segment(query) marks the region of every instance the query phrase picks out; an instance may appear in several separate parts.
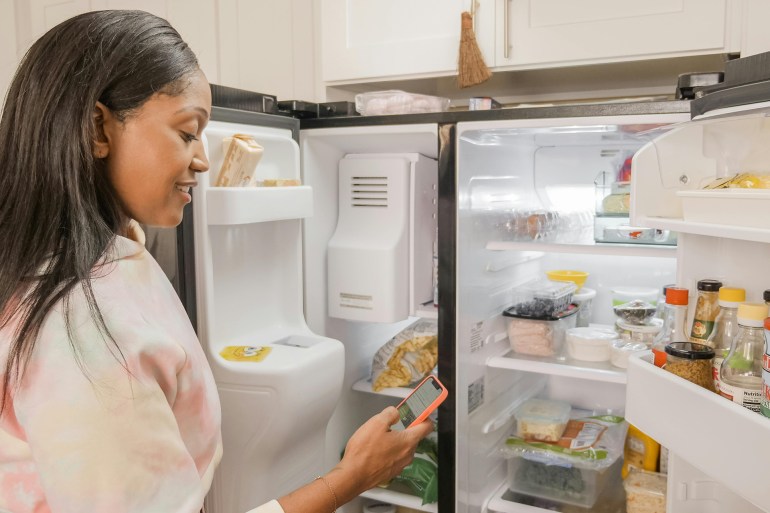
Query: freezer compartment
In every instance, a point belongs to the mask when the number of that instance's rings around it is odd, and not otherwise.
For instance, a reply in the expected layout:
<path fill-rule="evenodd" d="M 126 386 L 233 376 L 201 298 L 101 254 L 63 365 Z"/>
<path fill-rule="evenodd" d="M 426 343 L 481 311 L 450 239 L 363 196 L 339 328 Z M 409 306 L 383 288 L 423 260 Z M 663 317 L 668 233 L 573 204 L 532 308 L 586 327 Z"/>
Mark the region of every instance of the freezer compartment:
<path fill-rule="evenodd" d="M 602 470 L 587 469 L 548 464 L 519 457 L 508 460 L 508 477 L 509 489 L 518 493 L 562 503 L 570 504 L 586 508 L 591 508 L 608 483 L 612 481 L 617 482 L 622 464 L 622 459 L 617 461 L 610 467 Z"/>

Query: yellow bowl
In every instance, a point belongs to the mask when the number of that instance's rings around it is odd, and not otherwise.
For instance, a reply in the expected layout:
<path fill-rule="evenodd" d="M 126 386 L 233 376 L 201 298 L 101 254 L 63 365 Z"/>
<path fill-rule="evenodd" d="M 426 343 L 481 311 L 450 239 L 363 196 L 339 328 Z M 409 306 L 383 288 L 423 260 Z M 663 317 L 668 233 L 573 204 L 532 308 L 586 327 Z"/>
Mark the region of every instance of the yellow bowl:
<path fill-rule="evenodd" d="M 579 291 L 585 283 L 589 274 L 587 272 L 571 270 L 556 270 L 552 271 L 547 271 L 546 274 L 549 279 L 555 281 L 562 281 L 573 282 L 577 287 L 577 291 Z"/>

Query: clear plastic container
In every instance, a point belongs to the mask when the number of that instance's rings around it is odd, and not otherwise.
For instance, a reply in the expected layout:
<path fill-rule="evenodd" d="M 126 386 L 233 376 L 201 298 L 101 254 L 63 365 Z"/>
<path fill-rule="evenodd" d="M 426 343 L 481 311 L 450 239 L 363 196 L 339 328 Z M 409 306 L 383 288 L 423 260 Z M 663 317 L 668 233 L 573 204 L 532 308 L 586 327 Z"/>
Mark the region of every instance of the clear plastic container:
<path fill-rule="evenodd" d="M 364 116 L 442 112 L 448 109 L 450 102 L 448 98 L 411 93 L 399 90 L 387 90 L 356 94 L 355 99 L 356 111 Z"/>
<path fill-rule="evenodd" d="M 507 311 L 517 316 L 532 318 L 540 318 L 553 317 L 566 310 L 571 305 L 573 294 L 578 287 L 572 282 L 560 282 L 543 279 L 538 279 L 524 284 L 514 289 L 512 297 L 512 305 Z"/>
<path fill-rule="evenodd" d="M 566 331 L 565 338 L 568 356 L 576 360 L 597 362 L 610 360 L 610 345 L 617 335 L 613 330 L 591 327 L 576 327 Z"/>
<path fill-rule="evenodd" d="M 637 469 L 632 469 L 624 482 L 624 486 L 626 493 L 626 513 L 666 513 L 666 504 L 667 482 L 666 475 L 655 472 L 651 472 Z"/>
<path fill-rule="evenodd" d="M 647 324 L 641 325 L 637 325 L 629 323 L 620 319 L 616 323 L 616 328 L 619 338 L 627 341 L 644 343 L 650 349 L 656 337 L 663 328 L 663 320 L 655 318 L 649 320 Z"/>
<path fill-rule="evenodd" d="M 507 310 L 502 314 L 507 318 L 507 331 L 510 344 L 512 349 L 515 353 L 538 356 L 556 356 L 560 354 L 563 347 L 566 330 L 575 327 L 578 309 L 575 305 L 558 317 L 535 318 L 517 315 Z"/>
<path fill-rule="evenodd" d="M 601 470 L 554 465 L 550 465 L 539 461 L 532 461 L 523 457 L 516 457 L 508 460 L 508 475 L 509 487 L 512 491 L 536 497 L 586 508 L 593 507 L 598 497 L 608 483 L 615 477 L 619 478 L 622 462 L 620 458 L 609 467 Z"/>
<path fill-rule="evenodd" d="M 585 287 L 582 287 L 579 292 L 575 292 L 572 297 L 572 302 L 577 305 L 579 309 L 577 314 L 576 325 L 578 327 L 587 327 L 590 323 L 592 312 L 592 303 L 597 294 L 596 290 Z"/>
<path fill-rule="evenodd" d="M 548 442 L 557 442 L 561 437 L 569 420 L 571 406 L 568 402 L 543 399 L 529 399 L 523 403 L 516 409 L 514 414 L 517 422 L 517 436 L 524 439 Z"/>
<path fill-rule="evenodd" d="M 617 306 L 635 300 L 640 300 L 645 301 L 654 305 L 657 305 L 658 295 L 658 289 L 647 287 L 615 287 L 610 290 L 613 306 Z"/>
<path fill-rule="evenodd" d="M 638 342 L 625 339 L 615 339 L 610 346 L 610 361 L 612 365 L 621 368 L 627 368 L 629 356 L 633 353 L 649 349 L 649 346 L 642 342 Z"/>

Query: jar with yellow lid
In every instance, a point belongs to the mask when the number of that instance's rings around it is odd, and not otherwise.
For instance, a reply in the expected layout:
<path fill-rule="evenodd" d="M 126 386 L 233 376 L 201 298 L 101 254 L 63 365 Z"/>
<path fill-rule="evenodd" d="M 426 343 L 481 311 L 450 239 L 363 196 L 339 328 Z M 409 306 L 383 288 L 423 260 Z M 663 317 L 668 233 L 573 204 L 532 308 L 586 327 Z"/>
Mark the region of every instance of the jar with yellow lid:
<path fill-rule="evenodd" d="M 729 352 L 731 344 L 737 333 L 738 327 L 737 314 L 738 306 L 746 300 L 746 289 L 729 287 L 722 287 L 719 289 L 718 302 L 720 309 L 714 322 L 714 325 L 708 340 L 701 342 L 714 348 L 715 354 L 712 369 L 712 375 L 716 392 L 719 392 L 719 370 L 724 359 Z"/>

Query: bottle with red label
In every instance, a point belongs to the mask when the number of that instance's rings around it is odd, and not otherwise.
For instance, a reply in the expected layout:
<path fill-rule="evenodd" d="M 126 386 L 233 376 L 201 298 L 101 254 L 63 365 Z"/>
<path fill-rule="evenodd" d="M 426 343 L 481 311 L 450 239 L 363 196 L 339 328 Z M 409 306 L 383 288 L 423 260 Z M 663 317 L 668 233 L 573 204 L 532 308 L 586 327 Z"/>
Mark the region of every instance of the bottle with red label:
<path fill-rule="evenodd" d="M 764 320 L 764 335 L 765 341 L 764 352 L 762 362 L 762 379 L 763 383 L 761 400 L 760 405 L 760 411 L 765 417 L 770 417 L 770 316 Z"/>
<path fill-rule="evenodd" d="M 765 347 L 764 326 L 764 321 L 768 314 L 768 306 L 763 303 L 743 303 L 738 308 L 738 332 L 734 340 L 729 353 L 722 363 L 720 370 L 720 395 L 753 411 L 760 413 L 760 401 L 763 386 L 762 371 L 762 364 Z"/>
<path fill-rule="evenodd" d="M 664 307 L 663 318 L 664 321 L 663 328 L 654 340 L 652 348 L 654 355 L 654 362 L 656 366 L 661 367 L 665 364 L 666 360 L 665 346 L 670 342 L 679 341 L 686 341 L 689 337 L 685 326 L 688 314 L 689 293 L 688 289 L 679 287 L 666 287 L 666 303 Z"/>

